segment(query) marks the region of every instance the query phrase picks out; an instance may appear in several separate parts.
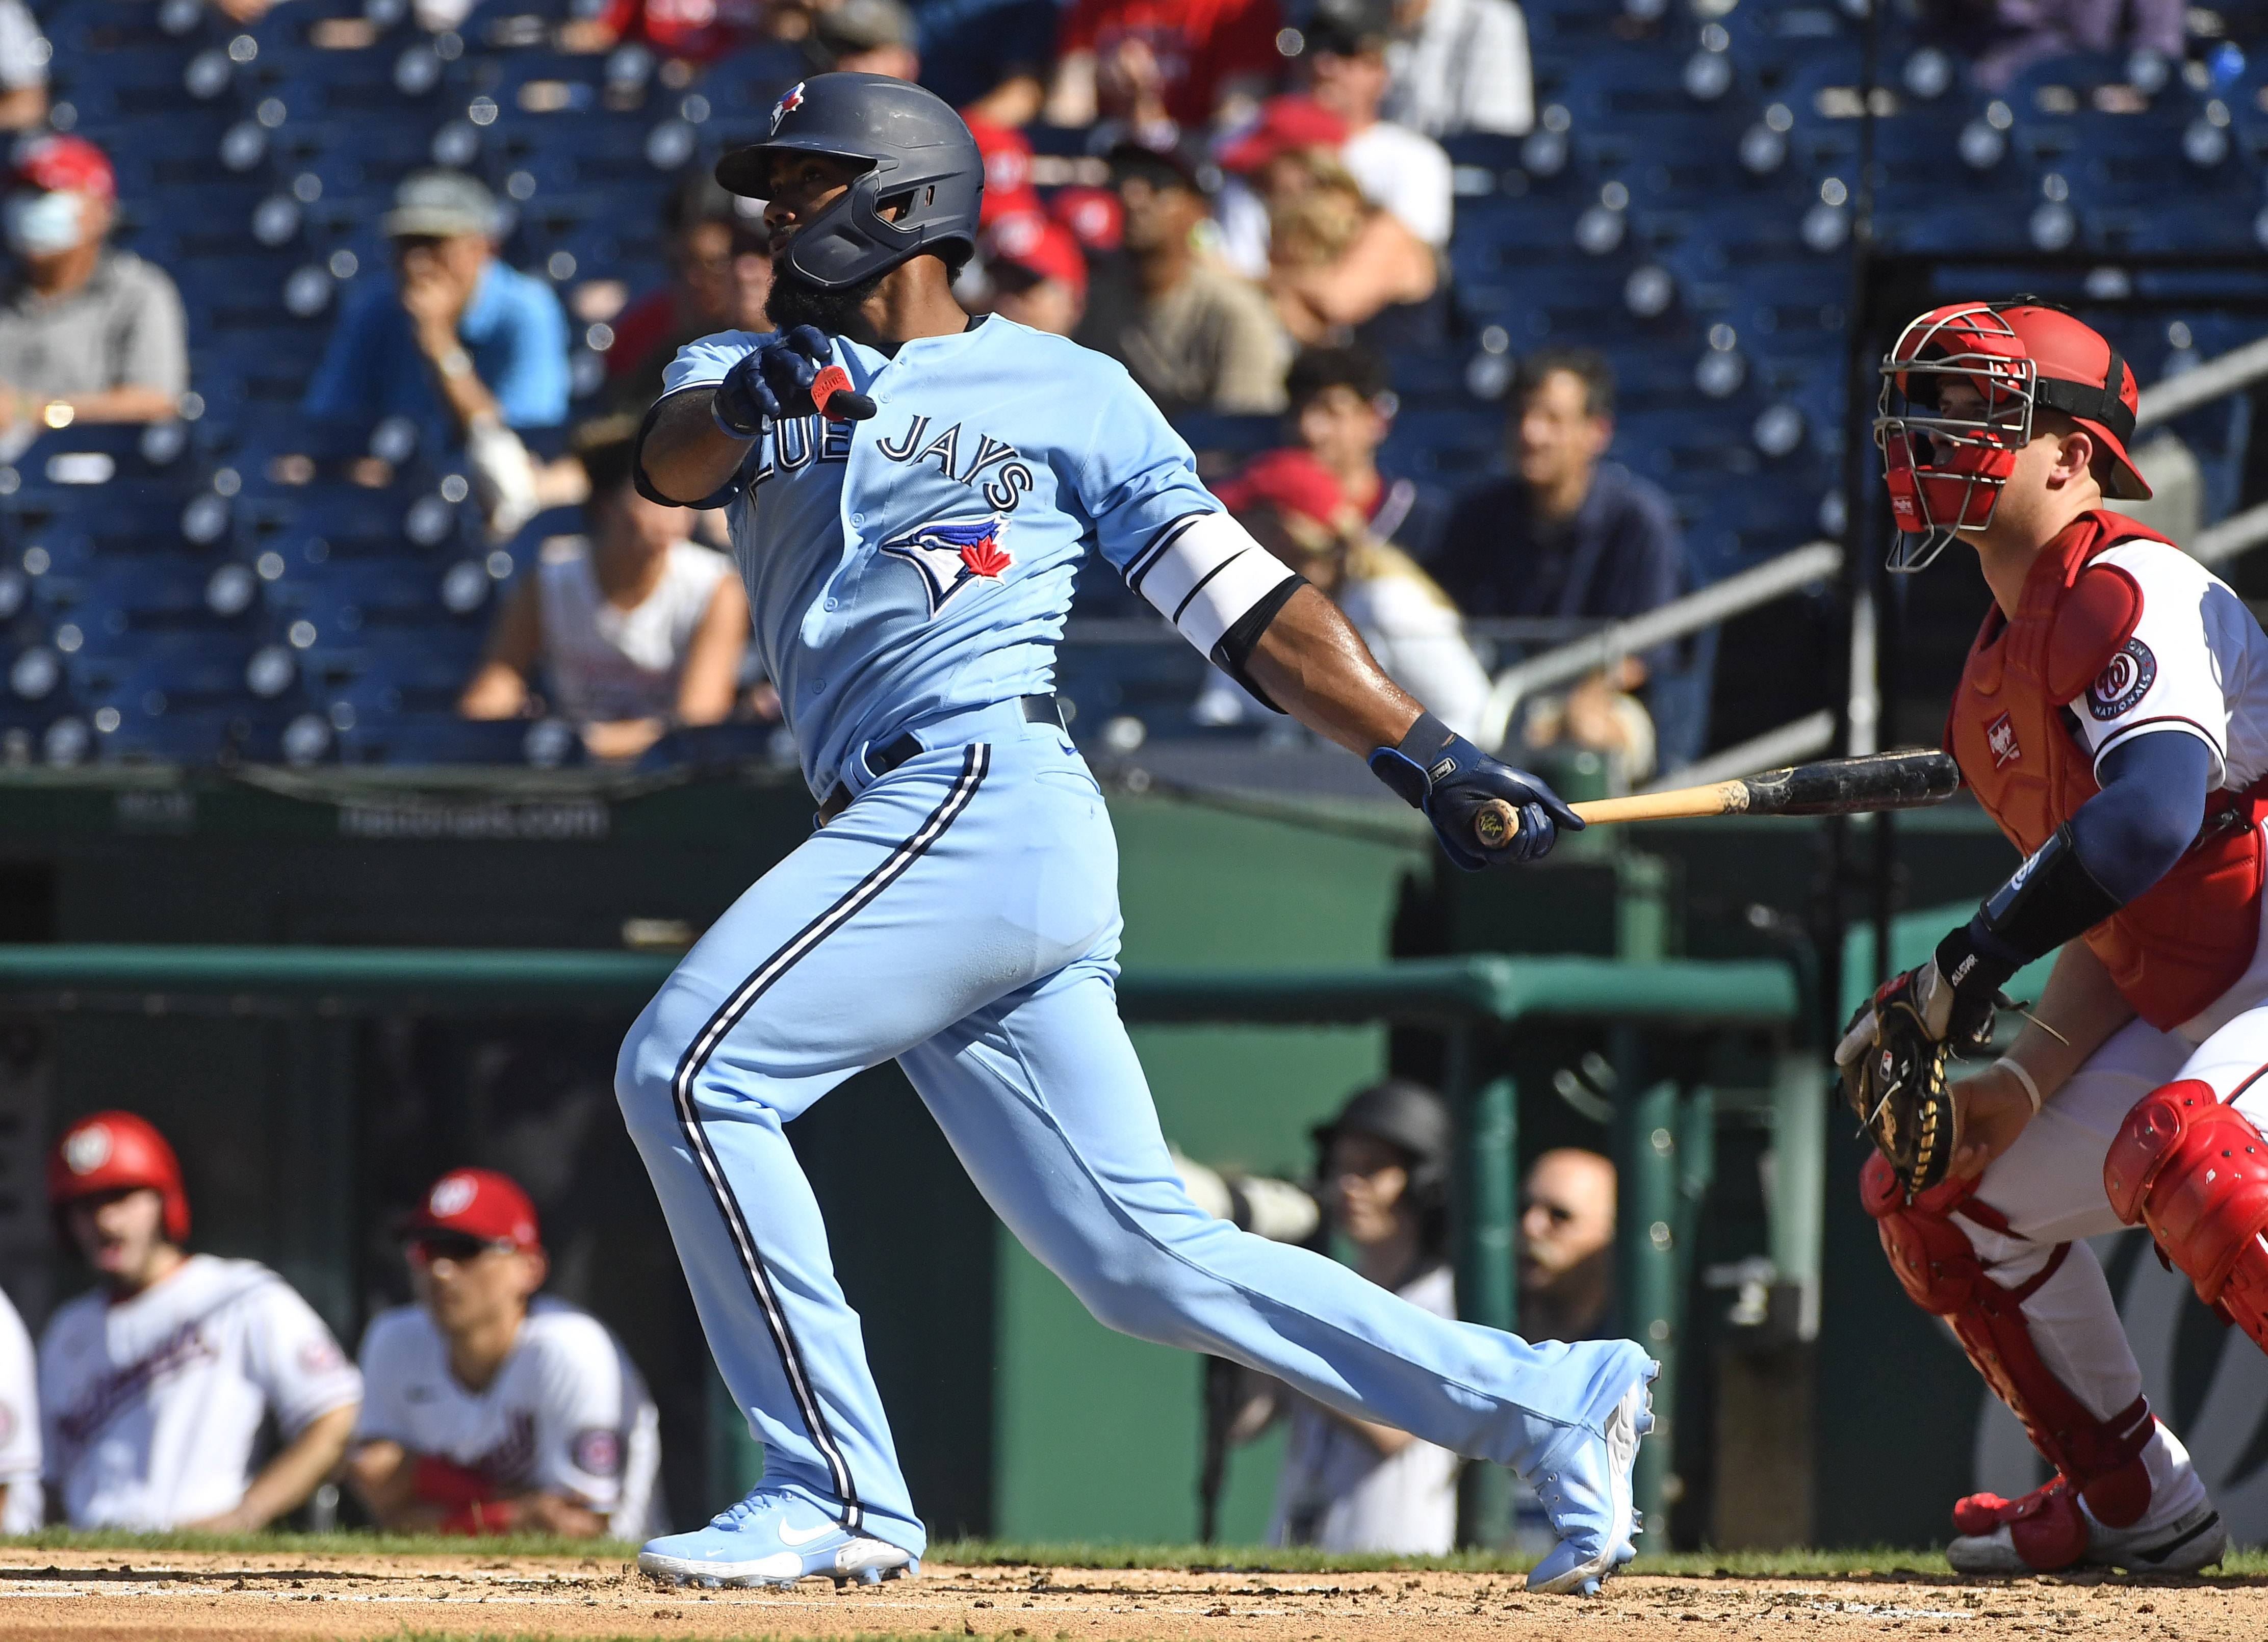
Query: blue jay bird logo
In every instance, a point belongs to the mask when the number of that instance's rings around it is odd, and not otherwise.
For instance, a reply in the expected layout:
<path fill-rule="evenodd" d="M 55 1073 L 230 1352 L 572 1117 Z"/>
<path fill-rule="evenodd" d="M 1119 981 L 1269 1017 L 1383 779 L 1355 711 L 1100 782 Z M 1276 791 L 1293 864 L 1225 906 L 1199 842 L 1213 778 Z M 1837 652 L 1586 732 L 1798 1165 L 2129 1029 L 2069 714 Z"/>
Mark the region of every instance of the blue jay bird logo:
<path fill-rule="evenodd" d="M 770 124 L 770 133 L 776 136 L 782 122 L 788 114 L 800 108 L 804 101 L 804 84 L 799 81 L 779 98 L 772 111 Z"/>
<path fill-rule="evenodd" d="M 939 521 L 924 525 L 881 543 L 880 551 L 906 559 L 921 571 L 932 616 L 955 592 L 974 580 L 996 580 L 1012 564 L 1012 556 L 1000 543 L 1006 522 L 997 514 L 982 518 Z"/>

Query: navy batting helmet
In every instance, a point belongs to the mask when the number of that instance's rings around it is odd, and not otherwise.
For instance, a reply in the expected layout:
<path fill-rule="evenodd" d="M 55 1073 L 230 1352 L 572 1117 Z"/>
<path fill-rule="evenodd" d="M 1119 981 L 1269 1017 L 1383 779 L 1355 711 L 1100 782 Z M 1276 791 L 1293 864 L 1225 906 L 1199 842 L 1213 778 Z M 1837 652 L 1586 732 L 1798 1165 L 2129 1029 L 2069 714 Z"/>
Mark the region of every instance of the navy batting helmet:
<path fill-rule="evenodd" d="M 880 75 L 840 71 L 814 77 L 793 86 L 774 106 L 768 140 L 726 154 L 716 166 L 716 180 L 736 195 L 769 197 L 770 161 L 782 153 L 827 155 L 866 167 L 843 195 L 793 233 L 785 254 L 789 267 L 814 284 L 827 290 L 841 289 L 898 264 L 921 251 L 945 252 L 958 243 L 964 256 L 975 249 L 983 176 L 983 158 L 967 125 L 946 101 L 917 85 Z M 900 208 L 895 221 L 881 214 L 887 205 Z"/>

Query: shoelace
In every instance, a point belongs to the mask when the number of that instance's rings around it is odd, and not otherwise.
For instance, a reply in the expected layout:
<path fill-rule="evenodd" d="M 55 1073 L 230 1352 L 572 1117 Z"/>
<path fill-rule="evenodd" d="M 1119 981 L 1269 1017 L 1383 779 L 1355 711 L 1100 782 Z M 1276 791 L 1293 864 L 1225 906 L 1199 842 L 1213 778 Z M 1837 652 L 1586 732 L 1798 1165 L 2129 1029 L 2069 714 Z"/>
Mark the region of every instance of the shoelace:
<path fill-rule="evenodd" d="M 730 1506 L 712 1518 L 710 1527 L 722 1529 L 734 1528 L 745 1518 L 753 1516 L 762 1510 L 769 1508 L 783 1497 L 775 1491 L 759 1489 Z"/>

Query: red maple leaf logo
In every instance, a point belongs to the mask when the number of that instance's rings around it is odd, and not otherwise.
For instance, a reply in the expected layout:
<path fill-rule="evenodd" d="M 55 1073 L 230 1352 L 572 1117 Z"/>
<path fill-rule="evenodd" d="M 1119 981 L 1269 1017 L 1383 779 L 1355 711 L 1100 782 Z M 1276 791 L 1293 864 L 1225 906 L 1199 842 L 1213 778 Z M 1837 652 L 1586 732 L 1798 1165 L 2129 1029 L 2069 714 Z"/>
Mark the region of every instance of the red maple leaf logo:
<path fill-rule="evenodd" d="M 1012 556 L 999 547 L 996 535 L 990 535 L 961 548 L 960 557 L 970 574 L 996 579 L 1012 563 Z"/>

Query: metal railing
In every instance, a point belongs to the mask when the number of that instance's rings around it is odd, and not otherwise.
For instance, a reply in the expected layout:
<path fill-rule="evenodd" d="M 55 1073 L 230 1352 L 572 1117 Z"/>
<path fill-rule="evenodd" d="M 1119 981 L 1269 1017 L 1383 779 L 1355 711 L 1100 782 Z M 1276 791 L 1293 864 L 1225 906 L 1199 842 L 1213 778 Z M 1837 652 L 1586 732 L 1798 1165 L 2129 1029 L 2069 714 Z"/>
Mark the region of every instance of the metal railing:
<path fill-rule="evenodd" d="M 1841 545 L 1822 540 L 1799 548 L 1627 621 L 1615 622 L 1584 638 L 1516 663 L 1498 674 L 1483 712 L 1477 740 L 1485 747 L 1501 747 L 1521 703 L 1532 693 L 1586 676 L 1616 659 L 1688 635 L 1838 574 L 1845 557 Z"/>

